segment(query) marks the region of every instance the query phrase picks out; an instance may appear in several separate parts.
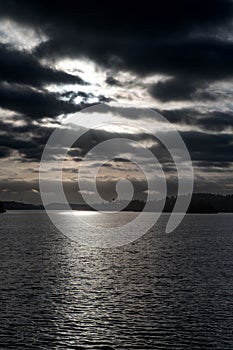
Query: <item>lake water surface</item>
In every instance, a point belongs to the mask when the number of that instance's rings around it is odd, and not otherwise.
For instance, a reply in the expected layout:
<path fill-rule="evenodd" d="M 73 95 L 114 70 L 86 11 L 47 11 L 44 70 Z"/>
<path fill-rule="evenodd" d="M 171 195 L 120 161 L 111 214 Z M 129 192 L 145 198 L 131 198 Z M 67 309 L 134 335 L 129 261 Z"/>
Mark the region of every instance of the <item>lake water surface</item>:
<path fill-rule="evenodd" d="M 165 234 L 164 229 L 169 215 L 163 215 L 156 226 L 137 241 L 123 247 L 104 249 L 83 247 L 59 233 L 43 212 L 21 212 L 13 211 L 0 216 L 0 349 L 80 349 L 108 350 L 113 349 L 125 350 L 137 349 L 206 350 L 233 350 L 233 214 L 207 215 L 187 215 L 181 225 L 172 234 Z M 116 220 L 108 214 L 101 216 L 90 215 L 88 220 L 97 220 L 99 224 Z M 128 213 L 118 214 L 117 222 L 124 221 Z"/>

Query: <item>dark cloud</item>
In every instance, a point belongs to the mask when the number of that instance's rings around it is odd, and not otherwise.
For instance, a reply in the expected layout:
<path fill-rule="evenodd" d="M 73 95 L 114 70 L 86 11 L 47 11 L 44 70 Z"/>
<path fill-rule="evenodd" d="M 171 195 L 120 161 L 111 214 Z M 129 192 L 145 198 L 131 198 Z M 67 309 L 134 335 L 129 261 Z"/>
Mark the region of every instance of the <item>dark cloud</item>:
<path fill-rule="evenodd" d="M 7 158 L 11 155 L 13 151 L 17 151 L 17 154 L 14 154 L 14 158 L 18 159 L 22 162 L 27 161 L 36 161 L 36 162 L 40 161 L 44 146 L 44 144 L 39 142 L 38 140 L 29 134 L 18 132 L 19 133 L 13 132 L 8 132 L 1 135 L 0 142 L 1 157 Z M 49 137 L 49 131 L 48 134 Z"/>
<path fill-rule="evenodd" d="M 202 132 L 195 132 L 191 131 L 189 132 L 181 132 L 181 136 L 182 136 L 191 155 L 191 159 L 194 161 L 206 161 L 210 162 L 233 162 L 233 135 L 229 134 L 209 134 Z"/>
<path fill-rule="evenodd" d="M 203 167 L 206 172 L 217 172 L 215 171 L 223 172 L 224 170 L 228 170 L 228 168 L 231 168 L 232 164 L 232 162 L 223 161 L 217 162 L 219 161 L 194 161 L 193 163 L 196 167 L 201 168 L 203 172 Z"/>
<path fill-rule="evenodd" d="M 156 87 L 152 91 L 153 96 L 161 97 L 164 101 L 170 99 L 179 99 L 191 97 L 198 87 L 201 88 L 210 81 L 232 77 L 233 73 L 232 59 L 233 53 L 233 45 L 231 41 L 221 39 L 231 30 L 233 11 L 233 3 L 229 0 L 182 0 L 174 1 L 168 0 L 156 2 L 156 10 L 149 3 L 132 6 L 123 2 L 117 2 L 114 8 L 95 3 L 91 5 L 72 1 L 56 4 L 51 1 L 38 1 L 32 2 L 25 0 L 18 2 L 1 0 L 1 17 L 7 16 L 27 25 L 39 28 L 46 32 L 50 39 L 36 48 L 36 54 L 40 56 L 53 57 L 65 56 L 72 57 L 86 56 L 105 66 L 115 69 L 119 68 L 127 70 L 135 71 L 139 74 L 156 73 L 162 73 L 174 77 L 173 83 Z M 185 78 L 186 88 L 179 86 L 176 93 L 172 93 L 173 84 L 182 85 Z M 116 80 L 107 77 L 109 84 L 117 84 Z M 24 12 L 19 10 L 19 6 L 24 8 Z M 156 89 L 161 87 L 162 93 Z"/>
<path fill-rule="evenodd" d="M 122 86 L 121 82 L 117 79 L 111 76 L 109 76 L 106 78 L 106 82 L 108 85 L 115 86 Z"/>
<path fill-rule="evenodd" d="M 228 128 L 233 129 L 233 113 L 230 111 L 226 112 L 220 111 L 205 112 L 201 113 L 195 109 L 183 108 L 185 109 L 169 110 L 160 110 L 159 112 L 168 119 L 171 123 L 178 123 L 186 125 L 189 125 L 193 127 L 198 127 L 205 131 L 222 132 Z"/>
<path fill-rule="evenodd" d="M 48 39 L 35 48 L 33 52 L 16 50 L 13 46 L 0 44 L 0 107 L 16 112 L 15 121 L 23 120 L 23 125 L 11 123 L 6 117 L 1 117 L 0 158 L 6 158 L 13 153 L 18 153 L 23 162 L 39 161 L 45 144 L 53 129 L 38 125 L 44 117 L 56 121 L 56 116 L 75 112 L 88 105 L 89 99 L 96 98 L 102 102 L 107 102 L 111 99 L 82 91 L 76 92 L 71 91 L 56 93 L 45 90 L 45 84 L 86 84 L 81 78 L 42 64 L 41 62 L 52 62 L 58 58 L 89 58 L 106 69 L 106 83 L 110 86 L 130 87 L 129 83 L 117 80 L 119 70 L 136 73 L 140 78 L 141 88 L 147 88 L 150 95 L 163 102 L 171 101 L 204 100 L 215 100 L 218 96 L 209 90 L 210 85 L 217 81 L 230 81 L 233 77 L 233 41 L 228 39 L 232 32 L 233 2 L 229 0 L 167 0 L 156 2 L 156 11 L 149 3 L 131 4 L 119 1 L 114 5 L 101 5 L 98 1 L 93 4 L 74 1 L 65 2 L 17 0 L 0 1 L 0 18 L 12 19 L 26 27 L 44 32 Z M 233 126 L 233 116 L 231 112 L 209 110 L 201 112 L 194 109 L 187 109 L 160 111 L 171 122 L 190 126 L 191 131 L 181 133 L 188 148 L 195 166 L 203 171 L 216 172 L 227 170 L 232 165 L 233 143 L 232 135 L 227 133 Z M 110 138 L 119 137 L 132 137 L 132 135 L 91 131 L 78 144 L 74 144 L 69 153 L 76 161 L 81 161 L 83 156 L 96 144 Z M 151 147 L 168 172 L 173 172 L 171 161 L 162 146 L 157 144 Z M 157 73 L 169 78 L 152 85 L 143 83 L 143 77 Z M 143 134 L 137 134 L 135 140 L 151 141 L 151 136 Z M 74 103 L 76 97 L 82 97 L 83 103 L 79 105 Z M 225 184 L 215 179 L 216 189 Z"/>
<path fill-rule="evenodd" d="M 157 98 L 162 101 L 177 100 L 185 100 L 190 98 L 196 90 L 196 85 L 191 82 L 190 81 L 187 85 L 187 82 L 182 80 L 183 79 L 170 79 L 167 81 L 161 81 L 156 84 L 155 84 L 150 88 L 150 92 L 153 97 Z"/>
<path fill-rule="evenodd" d="M 28 87 L 18 86 L 0 85 L 0 106 L 5 109 L 11 110 L 16 112 L 21 113 L 34 119 L 39 119 L 47 117 L 52 117 L 56 116 L 60 114 L 73 113 L 81 109 L 81 105 L 76 105 L 68 101 L 64 101 L 59 99 L 60 95 L 58 93 L 54 93 L 43 90 L 35 90 Z"/>
<path fill-rule="evenodd" d="M 166 102 L 171 100 L 176 101 L 181 101 L 193 99 L 194 100 L 213 100 L 218 97 L 212 93 L 212 94 L 207 91 L 208 85 L 202 81 L 198 80 L 193 77 L 186 77 L 182 77 L 174 78 L 163 81 L 161 81 L 156 84 L 152 85 L 149 91 L 152 97 L 156 98 L 162 101 L 162 102 Z"/>
<path fill-rule="evenodd" d="M 14 156 L 19 158 L 21 162 L 26 161 L 40 161 L 44 146 L 48 139 L 54 129 L 50 127 L 45 127 L 38 125 L 33 124 L 30 119 L 23 121 L 26 122 L 22 125 L 18 125 L 0 119 L 0 128 L 1 132 L 0 143 L 1 157 L 6 158 L 11 155 L 13 151 L 17 151 L 18 155 Z M 18 115 L 20 116 L 15 116 L 14 120 L 22 121 L 22 116 Z"/>
<path fill-rule="evenodd" d="M 0 146 L 0 158 L 5 158 L 11 155 L 9 154 L 11 153 L 9 149 L 8 148 L 4 146 Z"/>
<path fill-rule="evenodd" d="M 225 130 L 227 128 L 233 129 L 233 113 L 229 112 L 228 113 L 224 112 L 220 112 L 214 111 L 216 112 L 208 113 L 203 117 L 198 120 L 198 122 L 201 126 L 207 130 L 211 130 L 220 132 Z"/>
<path fill-rule="evenodd" d="M 233 136 L 229 134 L 213 134 L 195 131 L 189 131 L 180 133 L 191 155 L 191 159 L 195 162 L 196 166 L 209 166 L 209 168 L 216 166 L 228 166 L 233 160 Z M 53 128 L 41 127 L 28 124 L 27 126 L 17 127 L 7 125 L 5 128 L 5 133 L 1 135 L 0 147 L 18 151 L 22 156 L 25 161 L 40 161 L 41 156 L 44 146 L 53 130 Z M 97 130 L 91 130 L 81 137 L 78 142 L 74 143 L 68 153 L 72 158 L 78 162 L 96 145 L 107 140 L 121 137 L 125 138 L 129 138 L 138 142 L 139 148 L 141 141 L 150 143 L 154 140 L 154 145 L 149 148 L 156 156 L 161 164 L 165 167 L 171 168 L 172 161 L 168 152 L 156 139 L 146 134 L 140 134 L 134 135 L 126 133 L 122 134 Z M 66 130 L 62 128 L 60 144 L 56 147 L 64 147 L 66 139 L 70 137 L 70 133 L 76 130 Z M 119 149 L 119 156 L 115 161 L 116 163 L 123 162 L 128 162 L 120 155 L 124 153 L 124 146 L 122 150 Z M 133 146 L 132 155 L 137 151 Z M 53 151 L 57 155 L 55 148 Z M 4 156 L 9 156 L 6 152 Z M 0 124 L 3 131 L 4 127 Z M 131 161 L 134 161 L 133 156 Z M 2 152 L 2 158 L 4 155 Z"/>
<path fill-rule="evenodd" d="M 196 83 L 201 82 L 217 80 L 232 76 L 233 71 L 232 64 L 233 46 L 232 42 L 219 39 L 200 36 L 189 37 L 187 32 L 180 33 L 179 37 L 173 37 L 171 33 L 168 37 L 164 37 L 163 40 L 156 38 L 160 33 L 145 33 L 142 31 L 141 35 L 134 33 L 126 39 L 120 36 L 113 40 L 108 33 L 99 33 L 100 37 L 95 33 L 82 33 L 82 36 L 72 37 L 71 42 L 68 39 L 63 42 L 58 38 L 52 38 L 51 40 L 41 44 L 37 51 L 40 56 L 54 55 L 55 56 L 69 56 L 78 57 L 83 55 L 91 58 L 97 61 L 100 65 L 104 65 L 112 69 L 117 68 L 134 71 L 141 75 L 152 73 L 160 73 L 179 78 L 185 77 L 186 81 L 190 78 L 190 82 L 194 79 Z"/>
<path fill-rule="evenodd" d="M 49 137 L 55 128 L 42 126 L 33 124 L 29 118 L 24 125 L 18 126 L 14 125 L 14 123 L 9 123 L 6 121 L 0 120 L 0 126 L 2 133 L 0 140 L 0 147 L 5 147 L 10 151 L 14 150 L 19 152 L 23 158 L 22 161 L 40 161 L 44 147 L 47 142 Z M 85 133 L 78 141 L 74 143 L 68 153 L 75 161 L 80 162 L 87 153 L 96 145 L 107 140 L 123 137 L 124 138 L 130 138 L 138 142 L 147 140 L 151 141 L 151 135 L 139 134 L 134 135 L 126 133 L 121 133 L 109 132 L 102 130 L 90 130 Z M 58 137 L 59 143 L 51 152 L 58 156 L 57 150 L 66 146 L 66 142 L 72 137 L 71 134 L 76 134 L 75 128 L 73 129 L 68 129 L 62 128 L 60 132 L 61 137 Z M 115 162 L 126 162 L 125 158 L 118 157 Z M 20 115 L 14 118 L 22 118 Z M 134 153 L 134 149 L 132 147 L 132 153 Z M 9 156 L 6 152 L 5 157 Z M 154 139 L 155 143 L 156 139 Z"/>
<path fill-rule="evenodd" d="M 46 84 L 52 83 L 57 84 L 79 84 L 83 85 L 84 81 L 80 77 L 74 76 L 70 74 L 41 65 L 37 59 L 31 54 L 25 51 L 18 51 L 14 49 L 10 48 L 6 45 L 0 44 L 0 78 L 2 82 L 4 81 L 10 83 L 24 84 L 36 87 L 40 87 Z"/>
<path fill-rule="evenodd" d="M 163 110 L 158 110 L 158 112 L 162 114 L 169 122 L 176 124 L 180 123 L 181 124 L 187 124 L 185 125 L 195 124 L 199 114 L 201 114 L 199 112 L 194 109 L 184 108 L 179 108 L 181 109 Z"/>
<path fill-rule="evenodd" d="M 126 35 L 151 32 L 152 35 L 158 34 L 169 35 L 175 33 L 189 32 L 196 28 L 196 30 L 210 29 L 223 23 L 230 21 L 231 17 L 232 5 L 231 1 L 225 0 L 205 0 L 205 2 L 198 0 L 178 0 L 174 2 L 170 0 L 161 1 L 156 3 L 156 9 L 151 2 L 137 3 L 139 4 L 122 1 L 118 1 L 114 7 L 99 3 L 93 2 L 89 3 L 81 2 L 78 3 L 74 0 L 70 0 L 66 2 L 57 2 L 55 7 L 54 1 L 47 1 L 43 0 L 31 2 L 30 0 L 23 0 L 19 2 L 15 0 L 11 0 L 7 1 L 1 0 L 1 16 L 10 16 L 21 22 L 36 26 L 47 25 L 47 30 L 51 31 L 54 29 L 48 26 L 52 23 L 70 28 L 93 30 L 97 30 L 100 32 L 109 32 L 111 35 L 121 33 Z"/>
<path fill-rule="evenodd" d="M 60 96 L 64 98 L 66 98 L 70 101 L 72 101 L 77 97 L 81 97 L 85 99 L 90 98 L 88 97 L 93 97 L 93 95 L 92 94 L 88 94 L 84 92 L 80 91 L 81 92 L 67 91 L 60 94 Z"/>

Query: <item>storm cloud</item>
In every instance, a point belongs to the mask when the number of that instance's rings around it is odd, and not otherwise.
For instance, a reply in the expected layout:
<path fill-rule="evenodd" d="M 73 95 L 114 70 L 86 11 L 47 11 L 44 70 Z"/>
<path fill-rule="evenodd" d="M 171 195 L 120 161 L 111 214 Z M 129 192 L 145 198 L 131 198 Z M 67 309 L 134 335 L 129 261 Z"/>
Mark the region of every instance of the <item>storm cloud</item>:
<path fill-rule="evenodd" d="M 197 0 L 159 1 L 152 5 L 148 2 L 130 4 L 122 1 L 109 5 L 71 1 L 65 2 L 17 0 L 6 1 L 0 0 L 0 20 L 3 24 L 0 29 L 0 162 L 16 161 L 26 168 L 30 162 L 38 165 L 46 142 L 56 126 L 61 126 L 61 119 L 67 115 L 77 112 L 88 106 L 98 103 L 136 102 L 139 107 L 146 105 L 159 112 L 171 123 L 177 127 L 190 153 L 195 169 L 197 182 L 195 188 L 210 189 L 203 173 L 212 175 L 211 191 L 215 185 L 218 192 L 224 184 L 223 176 L 225 171 L 226 193 L 230 187 L 230 171 L 232 166 L 233 142 L 232 130 L 233 126 L 233 106 L 231 101 L 233 76 L 233 42 L 232 38 L 233 2 L 229 0 Z M 119 134 L 113 131 L 95 131 L 91 130 L 76 144 L 70 150 L 68 156 L 77 163 L 81 162 L 84 155 L 96 144 L 117 137 L 127 137 L 148 145 L 149 149 L 155 153 L 168 173 L 173 173 L 173 168 L 167 151 L 146 133 L 139 132 L 134 134 L 125 132 Z M 128 166 L 121 153 L 116 161 L 104 167 L 106 172 L 113 166 L 123 169 Z M 38 39 L 27 47 L 18 45 L 16 40 L 26 42 L 25 33 L 30 31 L 34 33 L 30 40 Z M 9 23 L 12 27 L 25 29 L 16 36 L 4 30 L 4 23 Z M 130 122 L 137 118 L 132 114 L 127 117 Z M 154 125 L 153 117 L 150 122 Z"/>

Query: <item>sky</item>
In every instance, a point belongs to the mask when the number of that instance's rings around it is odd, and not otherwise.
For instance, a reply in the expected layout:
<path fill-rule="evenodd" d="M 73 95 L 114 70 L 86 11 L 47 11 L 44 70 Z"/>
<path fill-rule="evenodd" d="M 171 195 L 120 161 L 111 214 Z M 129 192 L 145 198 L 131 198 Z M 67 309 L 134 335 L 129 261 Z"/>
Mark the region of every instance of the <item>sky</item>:
<path fill-rule="evenodd" d="M 98 2 L 58 1 L 0 0 L 0 200 L 14 200 L 35 203 L 40 203 L 38 179 L 41 156 L 47 140 L 55 128 L 62 128 L 64 119 L 70 115 L 79 115 L 79 111 L 99 103 L 109 106 L 124 106 L 126 112 L 132 104 L 137 110 L 148 108 L 162 114 L 170 122 L 164 126 L 165 132 L 169 132 L 169 123 L 176 127 L 188 148 L 193 164 L 195 177 L 194 192 L 233 193 L 232 173 L 233 147 L 233 106 L 232 101 L 233 83 L 233 0 L 169 0 L 157 1 L 152 8 L 149 2 L 129 3 L 121 1 L 102 5 Z M 80 202 L 82 198 L 77 183 L 77 172 L 83 158 L 93 145 L 115 137 L 129 137 L 141 143 L 157 155 L 166 174 L 169 192 L 173 195 L 177 188 L 176 174 L 172 160 L 157 140 L 139 127 L 146 126 L 153 129 L 158 126 L 151 115 L 126 113 L 128 121 L 137 122 L 138 128 L 110 128 L 88 131 L 79 144 L 74 144 L 68 153 L 64 167 L 64 186 L 69 202 Z M 130 179 L 135 187 L 138 198 L 144 198 L 147 188 L 143 174 L 135 163 L 125 162 L 123 150 L 119 150 L 119 157 L 105 165 L 99 175 L 98 189 L 107 201 L 115 195 L 114 185 L 122 176 Z M 99 162 L 96 158 L 88 166 L 93 167 Z M 91 194 L 87 173 L 87 193 Z"/>

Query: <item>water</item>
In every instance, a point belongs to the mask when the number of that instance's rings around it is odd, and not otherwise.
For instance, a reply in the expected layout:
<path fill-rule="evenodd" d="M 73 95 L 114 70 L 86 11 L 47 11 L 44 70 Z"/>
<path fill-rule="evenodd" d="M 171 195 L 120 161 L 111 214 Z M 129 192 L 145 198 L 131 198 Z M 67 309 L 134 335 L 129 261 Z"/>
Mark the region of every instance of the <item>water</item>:
<path fill-rule="evenodd" d="M 121 349 L 143 349 L 201 350 L 210 349 L 233 350 L 233 215 L 188 215 L 178 229 L 173 234 L 164 234 L 164 228 L 168 215 L 163 215 L 157 226 L 136 242 L 120 248 L 102 249 L 81 247 L 58 232 L 47 218 L 45 213 L 13 212 L 0 216 L 0 235 L 1 243 L 0 266 L 1 277 L 0 292 L 0 349 L 95 349 Z"/>

